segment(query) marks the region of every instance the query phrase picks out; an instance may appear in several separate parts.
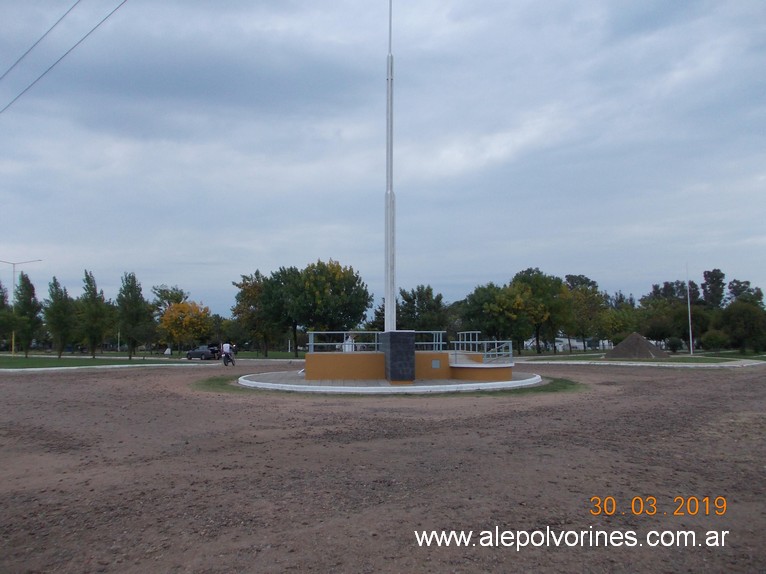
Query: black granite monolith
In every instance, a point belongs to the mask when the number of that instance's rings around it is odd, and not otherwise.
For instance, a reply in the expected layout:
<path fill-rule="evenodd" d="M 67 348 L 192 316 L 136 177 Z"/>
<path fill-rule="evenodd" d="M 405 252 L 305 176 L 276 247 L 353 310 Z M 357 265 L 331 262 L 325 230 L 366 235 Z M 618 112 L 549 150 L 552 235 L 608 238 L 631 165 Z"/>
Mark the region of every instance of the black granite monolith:
<path fill-rule="evenodd" d="M 388 381 L 402 382 L 415 380 L 415 331 L 389 331 L 380 334 L 381 349 L 385 355 L 385 374 Z"/>

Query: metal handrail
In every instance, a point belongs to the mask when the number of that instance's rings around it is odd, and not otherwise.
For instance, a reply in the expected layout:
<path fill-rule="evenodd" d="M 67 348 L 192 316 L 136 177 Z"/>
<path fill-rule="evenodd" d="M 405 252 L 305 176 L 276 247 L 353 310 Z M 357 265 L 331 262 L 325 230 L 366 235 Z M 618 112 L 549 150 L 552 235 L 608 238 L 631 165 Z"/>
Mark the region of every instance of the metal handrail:
<path fill-rule="evenodd" d="M 380 349 L 379 332 L 375 331 L 308 331 L 308 349 L 309 353 L 320 352 L 353 351 L 377 351 Z"/>
<path fill-rule="evenodd" d="M 319 352 L 352 352 L 367 351 L 376 352 L 381 351 L 380 331 L 309 331 L 308 336 L 308 349 L 310 353 Z M 476 362 L 476 356 L 480 354 L 482 363 L 511 363 L 513 360 L 512 341 L 484 340 L 479 340 L 478 332 L 458 333 L 460 339 L 451 343 L 451 359 L 454 363 L 469 362 Z M 447 350 L 446 331 L 415 331 L 415 346 L 418 351 L 443 351 Z"/>
<path fill-rule="evenodd" d="M 353 351 L 381 351 L 381 345 L 380 338 L 381 332 L 377 331 L 308 331 L 308 349 L 309 353 L 320 352 Z M 425 350 L 438 351 L 445 350 L 447 346 L 445 339 L 446 331 L 415 331 L 415 344 L 416 350 Z"/>
<path fill-rule="evenodd" d="M 481 363 L 513 363 L 512 341 L 484 340 L 460 340 L 452 343 L 453 349 L 452 353 L 453 363 L 470 362 L 477 362 L 469 356 L 481 355 Z"/>

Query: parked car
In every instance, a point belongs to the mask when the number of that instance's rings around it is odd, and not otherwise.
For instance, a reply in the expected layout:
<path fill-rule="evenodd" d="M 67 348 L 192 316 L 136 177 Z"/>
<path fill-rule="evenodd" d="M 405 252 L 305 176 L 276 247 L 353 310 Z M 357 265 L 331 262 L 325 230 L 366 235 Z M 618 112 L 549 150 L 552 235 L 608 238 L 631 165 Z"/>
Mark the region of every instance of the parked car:
<path fill-rule="evenodd" d="M 189 360 L 196 358 L 203 360 L 217 360 L 219 357 L 219 350 L 217 345 L 202 345 L 187 352 L 186 357 Z"/>

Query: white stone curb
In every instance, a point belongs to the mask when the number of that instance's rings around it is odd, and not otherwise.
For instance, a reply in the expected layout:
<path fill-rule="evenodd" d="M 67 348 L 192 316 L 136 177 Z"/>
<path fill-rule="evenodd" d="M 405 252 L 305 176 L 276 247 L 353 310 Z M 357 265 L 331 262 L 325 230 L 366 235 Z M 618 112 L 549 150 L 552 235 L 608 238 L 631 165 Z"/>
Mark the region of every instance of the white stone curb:
<path fill-rule="evenodd" d="M 537 374 L 525 379 L 497 382 L 480 382 L 460 383 L 445 385 L 424 385 L 380 386 L 344 386 L 322 385 L 307 385 L 280 383 L 272 383 L 253 380 L 249 378 L 270 374 L 265 373 L 258 375 L 246 375 L 239 378 L 238 383 L 243 386 L 265 390 L 272 390 L 309 393 L 348 394 L 412 394 L 445 393 L 512 389 L 530 386 L 541 383 L 543 379 Z"/>
<path fill-rule="evenodd" d="M 617 366 L 640 367 L 669 368 L 675 368 L 716 369 L 739 368 L 766 365 L 765 361 L 738 360 L 725 363 L 671 363 L 623 361 L 611 361 L 607 362 L 591 361 L 568 361 L 564 360 L 556 361 L 534 360 L 528 360 L 523 362 L 524 366 L 543 365 L 560 365 L 575 366 L 579 365 L 594 366 Z"/>

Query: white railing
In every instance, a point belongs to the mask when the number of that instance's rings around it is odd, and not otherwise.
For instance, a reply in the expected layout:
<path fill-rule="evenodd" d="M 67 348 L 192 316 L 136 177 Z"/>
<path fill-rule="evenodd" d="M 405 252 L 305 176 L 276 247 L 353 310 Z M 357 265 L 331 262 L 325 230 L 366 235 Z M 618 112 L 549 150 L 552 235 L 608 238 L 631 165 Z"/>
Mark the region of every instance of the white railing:
<path fill-rule="evenodd" d="M 322 352 L 345 352 L 368 351 L 380 351 L 380 338 L 381 332 L 377 331 L 309 331 L 308 336 L 308 349 L 309 353 Z M 442 331 L 415 331 L 415 349 L 422 351 L 439 351 L 446 350 L 447 344 L 445 340 L 446 332 Z"/>
<path fill-rule="evenodd" d="M 447 347 L 447 342 L 445 341 L 446 331 L 415 331 L 415 346 L 416 350 L 425 351 L 444 351 Z"/>
<path fill-rule="evenodd" d="M 470 340 L 460 340 L 452 343 L 451 357 L 451 361 L 455 364 L 477 362 L 476 357 L 481 355 L 481 362 L 487 364 L 504 364 L 513 362 L 512 341 L 478 340 L 473 338 Z"/>
<path fill-rule="evenodd" d="M 454 364 L 467 363 L 504 364 L 513 362 L 512 345 L 510 341 L 480 340 L 478 332 L 458 333 L 459 340 L 451 343 L 450 360 Z M 381 352 L 380 331 L 309 331 L 308 336 L 308 349 L 309 353 L 324 352 Z M 447 351 L 446 331 L 415 331 L 415 347 L 417 351 Z"/>
<path fill-rule="evenodd" d="M 380 333 L 376 331 L 308 331 L 308 352 L 312 353 L 319 352 L 342 352 L 365 351 L 378 351 L 380 347 L 379 337 Z"/>

